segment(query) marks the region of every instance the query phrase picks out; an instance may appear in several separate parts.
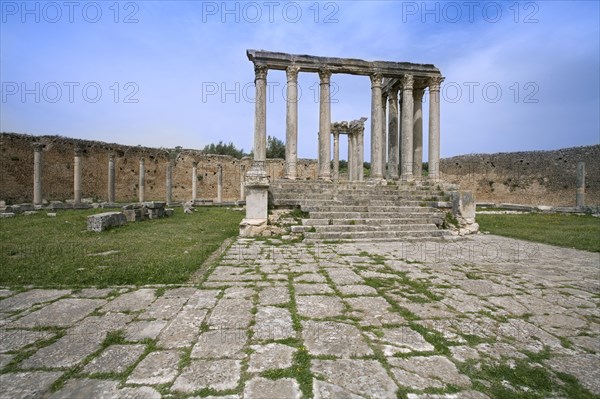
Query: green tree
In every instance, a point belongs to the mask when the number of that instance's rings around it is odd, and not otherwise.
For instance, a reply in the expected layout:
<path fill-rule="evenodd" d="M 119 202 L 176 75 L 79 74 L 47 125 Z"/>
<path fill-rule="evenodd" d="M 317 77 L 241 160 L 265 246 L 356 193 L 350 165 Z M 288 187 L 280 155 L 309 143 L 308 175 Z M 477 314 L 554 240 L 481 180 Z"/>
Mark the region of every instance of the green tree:
<path fill-rule="evenodd" d="M 268 136 L 267 140 L 266 157 L 269 158 L 280 158 L 285 159 L 285 145 L 282 141 L 275 137 Z"/>
<path fill-rule="evenodd" d="M 223 141 L 219 141 L 218 145 L 213 143 L 205 146 L 201 151 L 204 154 L 227 155 L 240 159 L 245 155 L 243 149 L 237 149 L 235 145 L 231 142 L 228 144 L 223 143 Z"/>

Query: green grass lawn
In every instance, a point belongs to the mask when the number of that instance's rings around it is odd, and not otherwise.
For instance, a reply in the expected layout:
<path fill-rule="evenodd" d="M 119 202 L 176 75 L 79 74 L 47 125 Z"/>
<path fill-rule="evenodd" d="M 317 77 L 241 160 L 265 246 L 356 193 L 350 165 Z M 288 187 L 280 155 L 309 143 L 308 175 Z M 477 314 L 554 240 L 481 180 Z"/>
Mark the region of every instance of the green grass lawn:
<path fill-rule="evenodd" d="M 196 213 L 189 215 L 183 214 L 182 208 L 176 208 L 173 217 L 133 223 L 99 233 L 85 231 L 87 215 L 102 213 L 101 209 L 59 211 L 56 217 L 47 217 L 45 210 L 30 216 L 18 215 L 14 218 L 0 219 L 0 286 L 17 286 L 30 285 L 47 287 L 54 286 L 91 286 L 159 284 L 171 284 L 184 283 L 212 252 L 216 250 L 226 238 L 237 235 L 239 223 L 244 216 L 244 212 L 222 208 L 200 207 Z"/>
<path fill-rule="evenodd" d="M 600 252 L 600 219 L 589 215 L 551 214 L 532 213 L 530 214 L 489 214 L 477 215 L 476 219 L 480 226 L 480 231 L 488 231 L 493 234 L 565 247 L 574 248 L 596 252 Z"/>

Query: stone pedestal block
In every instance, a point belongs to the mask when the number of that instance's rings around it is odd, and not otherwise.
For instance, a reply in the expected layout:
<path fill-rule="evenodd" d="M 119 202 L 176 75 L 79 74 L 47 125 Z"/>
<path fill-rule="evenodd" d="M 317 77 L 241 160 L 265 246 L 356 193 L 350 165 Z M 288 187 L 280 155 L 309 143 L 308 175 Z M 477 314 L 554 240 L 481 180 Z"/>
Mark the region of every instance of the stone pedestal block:
<path fill-rule="evenodd" d="M 87 222 L 87 231 L 101 232 L 111 227 L 117 227 L 126 224 L 127 222 L 126 216 L 121 212 L 107 212 L 89 216 L 88 215 Z"/>
<path fill-rule="evenodd" d="M 466 221 L 471 223 L 475 221 L 475 215 L 476 205 L 474 195 L 469 191 L 457 191 L 451 192 L 452 210 L 454 216 L 464 218 Z"/>
<path fill-rule="evenodd" d="M 459 223 L 458 230 L 459 235 L 464 235 L 477 233 L 479 229 L 479 225 L 475 222 L 476 206 L 475 198 L 472 192 L 468 191 L 454 191 L 450 193 L 452 208 L 452 213 Z"/>
<path fill-rule="evenodd" d="M 251 168 L 246 177 L 246 217 L 240 224 L 240 235 L 245 236 L 253 236 L 253 229 L 247 227 L 251 226 L 261 226 L 267 224 L 268 216 L 268 192 L 269 182 L 263 167 L 259 162 Z"/>

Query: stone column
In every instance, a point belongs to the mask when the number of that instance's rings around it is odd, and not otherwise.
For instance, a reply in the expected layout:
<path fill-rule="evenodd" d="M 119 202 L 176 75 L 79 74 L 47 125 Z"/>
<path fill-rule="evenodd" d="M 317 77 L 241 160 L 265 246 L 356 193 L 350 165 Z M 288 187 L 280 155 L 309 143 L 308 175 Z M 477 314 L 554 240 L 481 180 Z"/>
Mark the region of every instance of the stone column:
<path fill-rule="evenodd" d="M 82 171 L 81 156 L 82 158 L 83 149 L 79 147 L 75 147 L 74 152 L 74 205 L 78 205 L 81 204 L 82 194 L 81 185 Z"/>
<path fill-rule="evenodd" d="M 42 173 L 43 166 L 42 151 L 45 145 L 41 143 L 33 143 L 34 151 L 34 178 L 33 197 L 33 201 L 34 205 L 42 205 Z"/>
<path fill-rule="evenodd" d="M 256 92 L 255 115 L 254 138 L 254 159 L 251 167 L 246 176 L 246 218 L 240 223 L 240 234 L 251 234 L 252 228 L 248 230 L 248 226 L 253 226 L 264 225 L 267 223 L 268 211 L 268 190 L 269 182 L 265 167 L 266 155 L 266 101 L 267 103 L 266 83 L 268 68 L 264 65 L 255 65 L 255 84 Z"/>
<path fill-rule="evenodd" d="M 244 165 L 240 165 L 240 201 L 245 201 L 245 176 L 246 166 Z"/>
<path fill-rule="evenodd" d="M 145 198 L 145 162 L 144 158 L 141 158 L 139 162 L 139 190 L 138 188 L 139 203 L 144 202 Z"/>
<path fill-rule="evenodd" d="M 350 130 L 347 134 L 348 157 L 347 158 L 348 180 L 351 181 L 355 180 L 356 167 L 355 153 L 356 153 L 353 140 L 352 141 L 353 136 Z"/>
<path fill-rule="evenodd" d="M 358 163 L 357 168 L 358 176 L 358 180 L 363 182 L 364 178 L 364 166 L 363 168 L 364 162 L 364 129 L 357 134 L 357 139 L 358 143 L 357 148 L 358 155 L 357 159 Z"/>
<path fill-rule="evenodd" d="M 319 124 L 319 154 L 318 165 L 319 169 L 318 178 L 322 180 L 331 180 L 331 170 L 330 166 L 331 156 L 331 126 L 330 93 L 330 84 L 331 72 L 326 69 L 319 70 L 320 84 L 320 101 Z"/>
<path fill-rule="evenodd" d="M 286 69 L 287 83 L 286 125 L 286 143 L 285 147 L 286 165 L 286 179 L 295 179 L 297 176 L 297 153 L 298 131 L 298 97 L 297 78 L 299 70 L 299 67 L 291 66 Z"/>
<path fill-rule="evenodd" d="M 115 203 L 115 153 L 109 153 L 108 168 L 108 203 Z"/>
<path fill-rule="evenodd" d="M 399 134 L 398 123 L 398 89 L 392 88 L 388 98 L 388 137 L 389 141 L 388 152 L 388 174 L 390 179 L 396 180 L 399 176 L 398 172 L 399 166 L 399 139 L 398 132 Z"/>
<path fill-rule="evenodd" d="M 429 83 L 430 102 L 429 107 L 429 134 L 428 157 L 428 166 L 429 170 L 428 177 L 435 181 L 440 179 L 440 106 L 440 86 L 444 78 L 440 76 L 430 78 Z"/>
<path fill-rule="evenodd" d="M 173 160 L 169 159 L 167 163 L 166 170 L 166 195 L 165 199 L 168 206 L 172 201 L 172 176 Z"/>
<path fill-rule="evenodd" d="M 217 203 L 221 203 L 222 201 L 223 178 L 223 169 L 222 165 L 219 164 L 217 168 Z"/>
<path fill-rule="evenodd" d="M 333 179 L 338 181 L 339 177 L 339 132 L 333 132 L 334 147 L 333 174 Z"/>
<path fill-rule="evenodd" d="M 255 87 L 256 91 L 255 106 L 255 119 L 254 142 L 254 161 L 264 162 L 266 159 L 266 106 L 267 102 L 266 79 L 268 70 L 266 66 L 260 65 L 255 65 Z"/>
<path fill-rule="evenodd" d="M 388 150 L 387 142 L 388 138 L 387 137 L 387 93 L 382 93 L 382 113 L 381 132 L 382 168 L 383 173 L 386 178 L 389 177 L 388 170 L 388 158 L 387 154 Z"/>
<path fill-rule="evenodd" d="M 349 134 L 349 147 L 351 147 L 351 153 L 348 158 L 351 159 L 352 169 L 352 181 L 360 181 L 360 172 L 361 166 L 360 168 L 359 141 L 359 134 L 361 133 L 355 131 Z"/>
<path fill-rule="evenodd" d="M 577 165 L 576 191 L 576 206 L 579 208 L 583 208 L 585 205 L 585 162 L 581 161 Z"/>
<path fill-rule="evenodd" d="M 373 180 L 379 180 L 383 179 L 383 167 L 381 133 L 383 129 L 382 102 L 382 76 L 380 73 L 376 73 L 370 76 L 372 85 L 371 102 L 371 174 L 370 178 Z"/>
<path fill-rule="evenodd" d="M 413 177 L 416 179 L 422 179 L 423 145 L 423 130 L 422 107 L 422 102 L 424 90 L 422 89 L 415 89 L 413 92 L 414 102 L 413 125 Z"/>
<path fill-rule="evenodd" d="M 413 163 L 413 109 L 414 105 L 413 100 L 413 84 L 414 80 L 412 75 L 404 75 L 402 79 L 402 120 L 401 143 L 402 149 L 401 180 L 405 181 L 409 181 L 413 179 L 412 169 Z"/>
<path fill-rule="evenodd" d="M 197 174 L 197 167 L 198 163 L 196 162 L 192 162 L 192 201 L 195 201 L 197 198 L 197 183 L 198 179 Z"/>

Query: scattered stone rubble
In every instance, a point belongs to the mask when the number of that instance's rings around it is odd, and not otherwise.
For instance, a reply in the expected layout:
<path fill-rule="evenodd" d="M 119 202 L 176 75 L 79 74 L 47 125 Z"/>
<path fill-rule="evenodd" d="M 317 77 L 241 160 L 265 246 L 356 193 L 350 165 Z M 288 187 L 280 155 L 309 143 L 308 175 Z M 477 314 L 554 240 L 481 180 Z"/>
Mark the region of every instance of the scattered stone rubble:
<path fill-rule="evenodd" d="M 166 202 L 158 201 L 149 201 L 151 202 L 134 203 L 123 206 L 121 212 L 107 212 L 89 216 L 87 220 L 88 227 L 88 231 L 101 232 L 109 228 L 122 226 L 128 222 L 138 222 L 147 219 L 157 219 L 172 216 L 175 210 L 170 208 L 165 208 Z"/>

